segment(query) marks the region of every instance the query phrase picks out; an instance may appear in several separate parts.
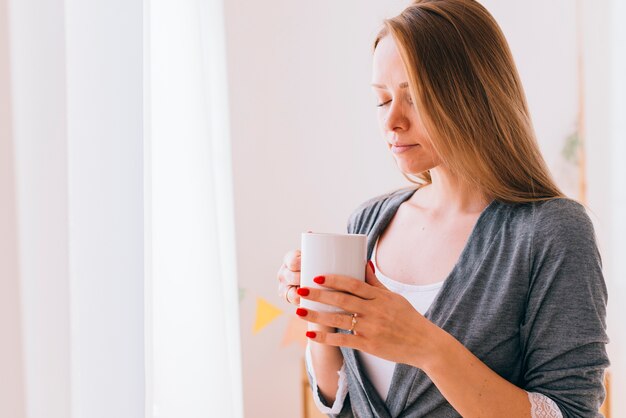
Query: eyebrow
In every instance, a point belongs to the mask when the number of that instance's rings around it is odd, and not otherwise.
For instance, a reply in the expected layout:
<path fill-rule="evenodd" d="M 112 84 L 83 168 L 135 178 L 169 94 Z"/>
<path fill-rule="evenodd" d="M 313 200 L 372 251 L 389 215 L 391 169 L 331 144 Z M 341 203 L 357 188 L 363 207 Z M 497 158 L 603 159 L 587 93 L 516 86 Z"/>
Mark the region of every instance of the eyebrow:
<path fill-rule="evenodd" d="M 385 89 L 386 89 L 386 86 L 379 84 L 372 83 L 371 86 L 378 88 Z M 407 88 L 408 86 L 408 82 L 402 82 L 404 83 L 400 83 L 398 87 L 401 88 Z"/>

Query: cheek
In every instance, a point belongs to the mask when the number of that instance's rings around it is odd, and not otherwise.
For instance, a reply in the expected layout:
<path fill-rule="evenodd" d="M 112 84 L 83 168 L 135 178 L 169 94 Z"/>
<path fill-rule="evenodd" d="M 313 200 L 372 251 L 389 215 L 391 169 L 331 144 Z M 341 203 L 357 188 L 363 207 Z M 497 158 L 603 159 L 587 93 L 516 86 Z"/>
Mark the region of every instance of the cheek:
<path fill-rule="evenodd" d="M 426 142 L 423 146 L 423 150 L 427 156 L 428 159 L 432 164 L 434 166 L 441 164 L 441 159 L 440 159 L 432 146 L 432 142 L 431 144 L 428 140 L 424 141 Z"/>
<path fill-rule="evenodd" d="M 422 145 L 428 147 L 430 147 L 431 144 L 430 137 L 424 126 L 419 118 L 417 118 L 412 121 L 415 131 L 417 135 L 420 139 Z"/>

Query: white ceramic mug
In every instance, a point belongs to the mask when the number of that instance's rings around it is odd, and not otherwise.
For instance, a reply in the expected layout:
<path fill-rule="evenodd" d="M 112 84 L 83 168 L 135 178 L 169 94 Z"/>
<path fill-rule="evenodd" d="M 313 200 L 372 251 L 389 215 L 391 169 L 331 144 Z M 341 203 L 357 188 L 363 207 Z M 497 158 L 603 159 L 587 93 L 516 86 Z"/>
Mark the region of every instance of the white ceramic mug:
<path fill-rule="evenodd" d="M 318 276 L 328 274 L 337 274 L 352 277 L 364 281 L 367 258 L 367 235 L 360 234 L 315 233 L 314 232 L 302 233 L 301 244 L 301 257 L 300 286 L 305 287 L 332 290 L 316 283 L 312 280 Z M 299 306 L 317 311 L 334 312 L 345 312 L 341 308 L 301 298 Z"/>

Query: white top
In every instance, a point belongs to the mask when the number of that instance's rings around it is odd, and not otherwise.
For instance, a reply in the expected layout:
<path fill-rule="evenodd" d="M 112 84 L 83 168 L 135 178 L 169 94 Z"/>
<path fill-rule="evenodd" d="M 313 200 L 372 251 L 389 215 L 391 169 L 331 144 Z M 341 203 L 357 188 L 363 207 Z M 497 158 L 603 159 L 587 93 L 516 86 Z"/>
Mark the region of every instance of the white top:
<path fill-rule="evenodd" d="M 379 269 L 376 261 L 377 239 L 372 254 L 372 260 L 377 278 L 388 289 L 405 297 L 418 312 L 423 315 L 428 309 L 438 293 L 443 284 L 443 281 L 432 284 L 424 285 L 412 285 L 396 281 L 383 274 Z M 356 351 L 357 358 L 361 361 L 367 373 L 366 374 L 379 394 L 382 400 L 386 400 L 396 363 L 378 357 L 361 351 Z"/>
<path fill-rule="evenodd" d="M 418 312 L 423 315 L 428 309 L 437 295 L 444 282 L 425 285 L 411 285 L 394 280 L 383 274 L 379 269 L 376 260 L 377 240 L 373 248 L 371 260 L 374 266 L 376 276 L 381 283 L 390 290 L 405 297 Z M 363 366 L 369 379 L 382 399 L 386 399 L 395 368 L 396 363 L 355 349 L 355 353 Z M 528 394 L 531 405 L 531 418 L 563 418 L 559 408 L 552 400 L 544 395 L 532 392 Z M 333 404 L 330 408 L 322 404 L 317 392 L 317 389 L 313 390 L 315 403 L 321 412 L 327 414 L 338 414 L 341 410 L 348 391 L 344 363 L 339 372 L 339 387 Z M 306 367 L 311 376 L 313 387 L 316 388 L 316 378 L 313 370 L 309 344 L 307 344 L 305 355 Z"/>

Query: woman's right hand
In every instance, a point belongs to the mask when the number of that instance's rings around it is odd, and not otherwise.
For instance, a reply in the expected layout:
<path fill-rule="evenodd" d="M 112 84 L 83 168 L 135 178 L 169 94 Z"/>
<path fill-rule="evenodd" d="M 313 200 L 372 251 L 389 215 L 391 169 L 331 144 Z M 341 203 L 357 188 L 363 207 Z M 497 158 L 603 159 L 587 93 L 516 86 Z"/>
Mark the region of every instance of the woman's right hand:
<path fill-rule="evenodd" d="M 296 249 L 290 251 L 284 256 L 283 263 L 280 268 L 277 275 L 279 282 L 278 289 L 278 293 L 281 298 L 291 304 L 298 305 L 300 304 L 300 297 L 297 293 L 297 289 L 300 285 L 301 250 Z"/>

